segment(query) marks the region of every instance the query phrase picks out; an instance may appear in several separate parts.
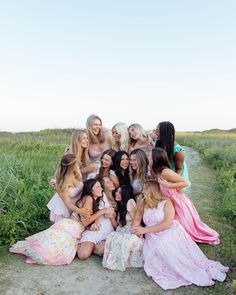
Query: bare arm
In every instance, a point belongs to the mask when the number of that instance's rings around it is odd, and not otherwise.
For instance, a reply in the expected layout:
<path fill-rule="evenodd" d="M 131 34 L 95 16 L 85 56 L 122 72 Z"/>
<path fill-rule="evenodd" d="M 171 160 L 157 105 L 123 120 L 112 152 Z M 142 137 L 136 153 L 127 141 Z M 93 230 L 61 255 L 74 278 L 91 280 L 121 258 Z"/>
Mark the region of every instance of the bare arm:
<path fill-rule="evenodd" d="M 113 183 L 116 189 L 119 187 L 119 181 L 117 176 L 115 175 L 110 175 L 109 177 Z"/>
<path fill-rule="evenodd" d="M 140 225 L 142 220 L 144 209 L 144 201 L 143 199 L 138 203 L 137 207 L 137 211 L 136 209 L 132 223 L 132 228 L 133 228 Z"/>
<path fill-rule="evenodd" d="M 133 233 L 134 233 L 139 236 L 139 235 L 143 235 L 147 233 L 155 233 L 163 231 L 169 228 L 170 228 L 173 223 L 175 212 L 173 205 L 170 200 L 168 200 L 165 205 L 164 208 L 164 217 L 163 221 L 159 224 L 154 225 L 145 227 L 139 226 L 133 228 Z"/>
<path fill-rule="evenodd" d="M 84 226 L 85 227 L 92 223 L 99 217 L 104 214 L 112 214 L 112 209 L 114 212 L 114 209 L 110 208 L 105 208 L 100 210 L 99 210 L 94 214 L 92 215 L 88 218 L 82 218 L 82 223 Z M 87 195 L 85 203 L 83 207 L 84 208 L 88 210 L 92 210 L 93 206 L 93 201 L 92 197 L 88 196 Z"/>
<path fill-rule="evenodd" d="M 73 203 L 69 194 L 69 190 L 67 189 L 63 190 L 63 191 L 59 189 L 58 185 L 56 183 L 55 186 L 57 192 L 65 204 L 68 209 L 72 212 L 74 211 L 75 212 L 86 218 L 90 216 L 92 212 L 92 210 L 86 210 L 83 208 L 79 208 Z"/>
<path fill-rule="evenodd" d="M 158 182 L 164 186 L 165 186 L 172 189 L 181 189 L 188 186 L 189 184 L 184 178 L 172 170 L 168 168 L 166 168 L 162 171 L 161 175 L 162 179 L 158 179 Z"/>
<path fill-rule="evenodd" d="M 184 152 L 182 151 L 178 152 L 176 152 L 174 156 L 175 165 L 175 169 L 177 174 L 182 175 L 182 168 L 185 156 Z"/>
<path fill-rule="evenodd" d="M 145 233 L 155 233 L 163 231 L 169 228 L 170 228 L 173 223 L 174 218 L 175 216 L 175 212 L 174 207 L 171 201 L 169 200 L 165 203 L 164 210 L 164 217 L 163 221 L 159 224 L 147 227 L 145 227 Z"/>

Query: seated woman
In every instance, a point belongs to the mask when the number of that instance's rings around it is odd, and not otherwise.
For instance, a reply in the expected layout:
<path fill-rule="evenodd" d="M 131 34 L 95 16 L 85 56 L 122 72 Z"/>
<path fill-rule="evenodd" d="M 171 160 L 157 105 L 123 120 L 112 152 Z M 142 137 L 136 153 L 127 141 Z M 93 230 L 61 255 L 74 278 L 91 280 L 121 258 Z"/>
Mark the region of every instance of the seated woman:
<path fill-rule="evenodd" d="M 92 213 L 87 210 L 78 208 L 75 204 L 79 199 L 82 191 L 83 185 L 81 174 L 78 165 L 78 160 L 75 154 L 65 154 L 62 158 L 56 172 L 56 182 L 55 186 L 58 192 L 52 198 L 47 205 L 50 211 L 50 221 L 55 222 L 59 221 L 60 219 L 69 217 L 73 211 L 79 213 L 77 214 L 83 215 L 87 217 Z"/>
<path fill-rule="evenodd" d="M 177 288 L 181 286 L 195 284 L 199 286 L 211 286 L 215 284 L 214 279 L 222 282 L 225 280 L 227 272 L 229 268 L 224 266 L 219 263 L 208 259 L 203 253 L 197 245 L 190 237 L 178 221 L 174 219 L 175 211 L 171 201 L 161 196 L 158 183 L 154 180 L 150 180 L 145 183 L 143 192 L 145 197 L 141 202 L 140 210 L 137 211 L 133 225 L 133 233 L 139 235 L 145 235 L 143 250 L 144 262 L 144 269 L 147 275 L 151 277 L 159 286 L 166 290 Z M 145 227 L 140 226 L 142 218 L 145 224 Z"/>
<path fill-rule="evenodd" d="M 107 237 L 117 226 L 115 208 L 116 210 L 116 204 L 114 200 L 109 192 L 113 191 L 115 188 L 111 180 L 107 176 L 103 186 L 106 182 L 105 191 L 108 193 L 103 193 L 99 203 L 95 205 L 98 206 L 99 210 L 108 210 L 108 213 L 96 219 L 96 220 L 92 226 L 86 229 L 83 233 L 81 238 L 78 242 L 77 252 L 79 259 L 87 259 L 93 253 L 100 255 L 101 251 L 100 249 L 103 248 L 103 242 Z M 87 188 L 83 190 L 82 197 L 78 204 L 88 202 L 88 198 L 92 195 L 91 187 L 87 187 Z M 100 179 L 99 181 L 94 179 L 90 179 L 86 181 L 96 182 L 99 183 L 102 189 L 101 183 Z"/>
<path fill-rule="evenodd" d="M 103 260 L 103 266 L 112 270 L 117 270 L 124 271 L 128 267 L 143 267 L 143 258 L 142 253 L 143 243 L 143 239 L 138 238 L 137 236 L 131 233 L 131 226 L 134 216 L 136 209 L 136 203 L 132 191 L 132 187 L 129 185 L 123 185 L 116 191 L 115 195 L 115 199 L 118 204 L 118 226 L 115 232 L 113 232 L 106 238 Z"/>
<path fill-rule="evenodd" d="M 152 155 L 150 158 L 150 164 L 152 176 L 160 183 L 160 187 L 161 193 L 171 199 L 174 203 L 176 214 L 175 212 L 175 217 L 194 241 L 199 243 L 218 244 L 220 243 L 219 234 L 215 231 L 202 222 L 195 207 L 188 197 L 185 194 L 182 189 L 188 186 L 188 182 L 182 177 L 171 169 L 167 154 L 165 150 L 161 148 L 154 148 L 152 151 Z"/>
<path fill-rule="evenodd" d="M 27 238 L 23 241 L 19 241 L 10 248 L 10 252 L 24 255 L 27 257 L 26 262 L 31 263 L 54 265 L 59 265 L 70 264 L 76 255 L 77 245 L 77 241 L 80 237 L 86 226 L 92 223 L 103 214 L 110 214 L 112 210 L 106 209 L 98 210 L 96 205 L 101 197 L 102 190 L 99 182 L 95 180 L 90 180 L 89 183 L 85 182 L 84 187 L 85 191 L 89 185 L 93 187 L 91 195 L 87 197 L 87 202 L 81 203 L 81 207 L 79 208 L 75 206 L 76 210 L 74 210 L 70 218 L 63 218 L 49 228 L 43 231 L 33 235 Z M 83 218 L 77 213 L 84 209 L 94 213 L 88 218 Z M 65 182 L 70 181 L 70 173 L 66 169 Z"/>

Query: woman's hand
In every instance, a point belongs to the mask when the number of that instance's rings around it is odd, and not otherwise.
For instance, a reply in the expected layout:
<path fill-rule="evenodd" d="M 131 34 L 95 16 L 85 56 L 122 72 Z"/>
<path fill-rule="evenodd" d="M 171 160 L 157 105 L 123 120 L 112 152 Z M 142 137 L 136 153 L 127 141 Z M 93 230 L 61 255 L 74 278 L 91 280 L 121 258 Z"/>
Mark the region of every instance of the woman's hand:
<path fill-rule="evenodd" d="M 144 227 L 140 226 L 137 226 L 132 228 L 132 233 L 136 234 L 138 237 L 142 236 L 146 233 L 146 229 Z"/>
<path fill-rule="evenodd" d="M 92 211 L 85 208 L 78 208 L 78 213 L 83 217 L 86 219 L 90 217 L 92 215 Z"/>
<path fill-rule="evenodd" d="M 91 225 L 90 230 L 93 231 L 99 231 L 101 225 L 99 221 L 96 221 Z"/>
<path fill-rule="evenodd" d="M 51 187 L 55 189 L 56 187 L 56 179 L 51 179 L 50 184 Z"/>
<path fill-rule="evenodd" d="M 90 170 L 91 168 L 91 172 L 89 173 L 97 173 L 99 169 L 100 165 L 100 162 L 96 162 L 89 164 L 89 166 L 88 166 Z"/>
<path fill-rule="evenodd" d="M 105 215 L 110 216 L 115 214 L 114 208 L 104 208 L 100 210 L 103 215 Z"/>

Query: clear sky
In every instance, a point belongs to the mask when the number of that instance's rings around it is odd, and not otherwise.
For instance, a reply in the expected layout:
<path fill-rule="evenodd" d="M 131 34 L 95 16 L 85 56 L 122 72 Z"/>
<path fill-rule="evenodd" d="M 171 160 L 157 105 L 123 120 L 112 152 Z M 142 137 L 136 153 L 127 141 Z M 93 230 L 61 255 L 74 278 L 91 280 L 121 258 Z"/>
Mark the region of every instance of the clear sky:
<path fill-rule="evenodd" d="M 98 114 L 103 120 L 104 125 L 110 128 L 117 122 L 140 123 L 146 129 L 154 128 L 158 122 L 165 120 L 171 121 L 179 131 L 190 130 L 203 130 L 213 128 L 229 129 L 236 126 L 236 1 L 208 0 L 152 0 L 95 0 L 80 1 L 76 0 L 20 0 L 0 0 L 0 131 L 26 131 L 52 128 L 85 127 L 86 118 L 92 113 Z"/>

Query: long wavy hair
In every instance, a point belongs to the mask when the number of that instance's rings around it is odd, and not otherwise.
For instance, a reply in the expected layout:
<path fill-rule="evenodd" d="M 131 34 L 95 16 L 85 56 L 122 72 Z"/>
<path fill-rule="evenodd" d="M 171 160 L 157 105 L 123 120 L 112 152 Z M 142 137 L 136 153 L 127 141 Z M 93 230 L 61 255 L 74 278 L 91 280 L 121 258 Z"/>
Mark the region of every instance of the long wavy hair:
<path fill-rule="evenodd" d="M 160 192 L 160 188 L 159 183 L 155 180 L 149 180 L 145 182 L 144 187 L 145 192 L 145 196 L 138 204 L 137 209 L 141 216 L 142 214 L 143 216 L 144 208 L 152 208 L 150 209 L 156 208 L 157 204 L 163 200 L 164 200 L 168 199 L 164 197 Z"/>
<path fill-rule="evenodd" d="M 84 134 L 88 135 L 86 130 L 84 129 L 77 129 L 75 130 L 74 130 L 71 136 L 70 142 L 69 151 L 77 156 L 79 166 L 82 167 L 87 165 L 89 159 L 88 152 L 88 148 L 83 148 L 82 146 L 82 142 Z"/>
<path fill-rule="evenodd" d="M 116 124 L 112 127 L 112 131 L 113 130 L 115 129 L 117 133 L 121 136 L 120 139 L 120 141 L 118 145 L 117 144 L 115 141 L 113 135 L 112 138 L 112 149 L 116 150 L 117 151 L 128 151 L 129 143 L 129 138 L 128 127 L 125 123 L 121 122 L 120 122 Z"/>
<path fill-rule="evenodd" d="M 75 177 L 78 170 L 77 162 L 77 158 L 75 154 L 66 154 L 64 155 L 63 155 L 59 164 L 56 171 L 56 182 L 59 188 L 59 189 L 63 191 L 64 189 L 68 188 L 69 183 L 73 174 Z"/>
<path fill-rule="evenodd" d="M 121 201 L 118 202 L 118 206 L 119 222 L 122 227 L 126 225 L 127 206 L 128 201 L 131 199 L 135 200 L 133 193 L 133 189 L 131 185 L 123 185 L 120 187 L 121 193 Z"/>
<path fill-rule="evenodd" d="M 130 157 L 133 155 L 135 155 L 137 163 L 137 168 L 138 169 L 134 170 L 130 167 L 130 174 L 131 184 L 134 180 L 134 177 L 137 176 L 138 180 L 139 178 L 142 184 L 147 180 L 148 166 L 148 159 L 144 151 L 140 149 L 136 149 L 131 152 Z"/>
<path fill-rule="evenodd" d="M 101 129 L 98 135 L 97 136 L 93 134 L 92 129 L 92 125 L 95 119 L 99 120 L 101 123 L 101 127 L 102 125 L 102 121 L 100 117 L 94 114 L 92 114 L 87 118 L 86 125 L 87 133 L 88 131 L 89 142 L 94 144 L 97 143 L 104 143 L 105 141 L 105 137 L 103 127 Z"/>

